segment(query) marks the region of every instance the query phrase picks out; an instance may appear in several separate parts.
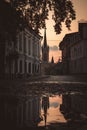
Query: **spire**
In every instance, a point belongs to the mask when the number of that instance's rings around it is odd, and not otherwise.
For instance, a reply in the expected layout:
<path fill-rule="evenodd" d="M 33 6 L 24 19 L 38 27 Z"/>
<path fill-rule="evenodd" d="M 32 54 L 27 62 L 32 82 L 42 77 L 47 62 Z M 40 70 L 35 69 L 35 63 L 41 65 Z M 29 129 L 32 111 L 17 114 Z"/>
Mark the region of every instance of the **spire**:
<path fill-rule="evenodd" d="M 51 63 L 54 63 L 54 59 L 52 55 Z"/>
<path fill-rule="evenodd" d="M 47 47 L 47 42 L 46 33 L 46 29 L 45 27 L 44 34 L 44 41 L 43 46 L 46 47 Z"/>
<path fill-rule="evenodd" d="M 49 46 L 47 44 L 46 31 L 46 27 L 44 30 L 44 40 L 42 48 L 42 60 L 45 62 L 49 62 Z"/>

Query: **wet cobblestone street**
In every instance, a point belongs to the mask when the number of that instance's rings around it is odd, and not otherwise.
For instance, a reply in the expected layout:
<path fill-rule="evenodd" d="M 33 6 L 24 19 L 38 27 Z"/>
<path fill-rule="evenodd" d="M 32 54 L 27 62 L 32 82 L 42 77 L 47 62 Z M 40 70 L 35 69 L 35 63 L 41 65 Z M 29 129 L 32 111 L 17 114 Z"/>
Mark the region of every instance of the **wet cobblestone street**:
<path fill-rule="evenodd" d="M 35 77 L 27 79 L 20 79 L 14 80 L 10 82 L 8 80 L 0 82 L 0 105 L 1 103 L 0 110 L 0 126 L 5 129 L 8 127 L 10 130 L 10 127 L 15 130 L 18 129 L 24 129 L 22 130 L 29 129 L 41 129 L 58 130 L 56 129 L 65 130 L 83 130 L 87 129 L 87 111 L 86 113 L 87 107 L 87 83 L 86 79 L 87 79 L 86 75 L 84 76 L 49 76 Z"/>

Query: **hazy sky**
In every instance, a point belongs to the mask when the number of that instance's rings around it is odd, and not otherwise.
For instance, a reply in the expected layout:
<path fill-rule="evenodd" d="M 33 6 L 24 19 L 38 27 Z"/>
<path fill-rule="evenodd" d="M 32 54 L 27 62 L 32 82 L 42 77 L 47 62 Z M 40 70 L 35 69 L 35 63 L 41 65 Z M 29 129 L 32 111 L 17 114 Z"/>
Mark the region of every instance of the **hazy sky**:
<path fill-rule="evenodd" d="M 58 46 L 59 43 L 62 39 L 66 33 L 70 33 L 73 32 L 78 31 L 78 21 L 87 21 L 87 0 L 72 0 L 74 8 L 76 12 L 76 20 L 73 21 L 71 25 L 71 31 L 68 31 L 68 30 L 65 26 L 64 24 L 63 27 L 61 34 L 57 35 L 56 34 L 54 31 L 53 24 L 54 26 L 54 22 L 51 18 L 52 13 L 50 11 L 49 20 L 45 23 L 47 23 L 46 27 L 47 25 L 47 32 L 46 30 L 47 34 L 47 42 L 49 46 L 54 46 L 54 45 Z M 51 50 L 53 51 L 50 50 L 50 60 L 53 55 L 56 62 L 57 61 L 61 54 L 58 50 L 53 50 L 55 51 Z M 43 37 L 43 30 L 41 32 Z M 43 44 L 43 41 L 42 42 Z"/>

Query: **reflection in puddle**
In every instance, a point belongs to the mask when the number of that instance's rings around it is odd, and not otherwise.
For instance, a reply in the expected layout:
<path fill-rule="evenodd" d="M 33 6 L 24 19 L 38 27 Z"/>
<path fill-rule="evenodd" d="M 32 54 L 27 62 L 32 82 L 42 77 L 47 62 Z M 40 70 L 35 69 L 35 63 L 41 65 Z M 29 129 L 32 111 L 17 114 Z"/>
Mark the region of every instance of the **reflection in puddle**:
<path fill-rule="evenodd" d="M 62 123 L 66 122 L 65 118 L 64 117 L 62 113 L 61 115 L 60 108 L 60 104 L 62 104 L 62 95 L 60 96 L 47 97 L 43 97 L 42 100 L 42 104 L 41 115 L 43 118 L 43 119 L 39 124 L 39 126 L 50 125 L 51 123 L 55 123 L 62 122 Z M 43 103 L 45 107 L 43 109 Z M 48 102 L 48 97 L 49 99 L 49 103 Z M 48 103 L 49 105 L 49 106 L 48 108 Z"/>
<path fill-rule="evenodd" d="M 46 96 L 36 95 L 32 94 L 27 96 L 18 96 L 4 95 L 0 95 L 0 126 L 11 127 L 17 127 L 21 128 L 33 126 L 39 126 L 37 127 L 44 126 L 54 124 L 66 124 L 72 122 L 74 122 L 74 124 L 77 122 L 86 122 L 87 124 L 87 96 L 86 94 L 76 93 L 67 93 L 60 95 Z"/>
<path fill-rule="evenodd" d="M 11 96 L 7 95 L 9 96 L 0 96 L 0 105 L 1 103 L 0 112 L 0 126 L 1 124 L 3 128 L 4 125 L 10 127 L 8 126 L 12 127 L 10 126 L 14 127 L 13 126 L 19 127 L 23 127 L 36 126 L 40 120 L 40 97 L 35 95 L 25 96 Z"/>
<path fill-rule="evenodd" d="M 86 112 L 87 108 L 87 95 L 86 94 L 78 93 L 66 93 L 68 94 L 63 94 L 62 97 L 62 104 L 60 108 L 60 109 L 68 123 L 72 123 L 70 122 L 75 123 L 84 123 L 82 122 L 86 123 L 85 122 L 87 123 L 87 110 Z"/>

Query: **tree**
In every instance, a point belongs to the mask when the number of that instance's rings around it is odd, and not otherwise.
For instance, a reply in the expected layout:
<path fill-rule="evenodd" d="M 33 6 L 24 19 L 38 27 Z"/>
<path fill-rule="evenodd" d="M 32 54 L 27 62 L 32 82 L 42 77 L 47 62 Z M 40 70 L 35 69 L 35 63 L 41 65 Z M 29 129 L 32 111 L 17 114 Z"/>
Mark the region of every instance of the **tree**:
<path fill-rule="evenodd" d="M 20 24 L 23 23 L 23 17 L 21 17 L 21 12 L 20 11 L 16 11 L 16 8 L 13 7 L 11 3 L 7 2 L 7 0 L 0 0 L 0 41 L 1 39 L 4 40 L 10 40 L 10 37 L 13 41 L 15 38 L 16 34 L 18 30 L 19 28 L 20 30 Z"/>
<path fill-rule="evenodd" d="M 18 29 L 22 29 L 26 26 L 27 26 L 32 29 L 34 29 L 38 34 L 40 29 L 45 28 L 45 20 L 48 19 L 49 13 L 49 11 L 52 11 L 53 13 L 52 19 L 55 21 L 54 29 L 57 34 L 61 33 L 62 27 L 62 22 L 64 22 L 67 28 L 70 29 L 70 27 L 72 20 L 75 20 L 76 16 L 74 8 L 73 10 L 73 5 L 71 1 L 72 0 L 0 0 L 0 30 L 2 27 L 3 32 L 7 32 L 12 35 L 12 34 L 16 34 L 15 33 Z"/>
<path fill-rule="evenodd" d="M 55 21 L 54 29 L 57 34 L 61 33 L 62 27 L 62 22 L 64 22 L 67 28 L 70 29 L 70 27 L 72 20 L 75 20 L 76 16 L 75 12 L 73 8 L 73 4 L 72 4 L 71 0 L 0 0 L 0 47 L 1 51 L 3 48 L 2 54 L 0 59 L 4 60 L 3 61 L 3 65 L 5 60 L 3 58 L 5 58 L 5 41 L 11 42 L 9 41 L 14 41 L 14 55 L 13 52 L 11 53 L 10 58 L 8 58 L 10 61 L 11 64 L 11 60 L 10 59 L 13 59 L 12 56 L 16 57 L 15 60 L 18 56 L 19 55 L 15 52 L 16 36 L 19 31 L 25 29 L 23 28 L 27 27 L 31 29 L 35 30 L 35 32 L 39 34 L 40 29 L 45 28 L 46 26 L 45 20 L 48 19 L 49 13 L 49 11 L 52 11 L 53 13 L 52 19 Z M 0 67 L 1 69 L 2 67 L 2 66 Z M 9 68 L 11 68 L 10 65 Z M 18 55 L 15 55 L 16 54 Z M 2 56 L 3 54 L 3 57 Z"/>

